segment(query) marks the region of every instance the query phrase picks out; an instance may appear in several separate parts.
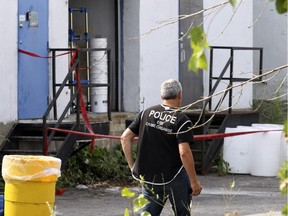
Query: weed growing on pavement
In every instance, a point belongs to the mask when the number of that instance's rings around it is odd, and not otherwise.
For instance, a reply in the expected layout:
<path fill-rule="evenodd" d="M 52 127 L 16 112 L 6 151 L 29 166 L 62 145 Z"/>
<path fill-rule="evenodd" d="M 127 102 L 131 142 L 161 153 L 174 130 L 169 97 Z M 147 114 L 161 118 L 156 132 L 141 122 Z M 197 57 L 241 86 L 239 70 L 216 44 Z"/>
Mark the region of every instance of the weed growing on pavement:
<path fill-rule="evenodd" d="M 230 189 L 223 194 L 225 205 L 226 203 L 226 210 L 228 210 L 227 214 L 226 212 L 225 215 L 226 216 L 238 216 L 238 213 L 235 209 L 231 214 L 229 208 L 229 207 L 231 203 L 231 202 L 235 196 L 236 196 L 239 191 L 241 189 L 238 189 L 238 191 L 234 192 L 235 186 L 235 180 L 234 180 L 230 183 L 229 188 Z"/>
<path fill-rule="evenodd" d="M 231 169 L 230 168 L 230 164 L 226 161 L 223 159 L 223 154 L 220 154 L 218 158 L 217 158 L 215 162 L 217 165 L 216 171 L 219 176 L 224 176 L 230 173 Z"/>
<path fill-rule="evenodd" d="M 126 197 L 130 200 L 131 212 L 131 216 L 134 216 L 134 213 L 139 212 L 148 202 L 149 201 L 145 198 L 144 198 L 143 194 L 141 194 L 137 197 L 135 199 L 136 194 L 126 187 L 124 187 L 121 193 L 122 197 Z M 141 216 L 151 216 L 151 214 L 145 211 L 141 213 Z M 130 216 L 129 210 L 130 209 L 126 208 L 124 214 L 124 216 Z"/>

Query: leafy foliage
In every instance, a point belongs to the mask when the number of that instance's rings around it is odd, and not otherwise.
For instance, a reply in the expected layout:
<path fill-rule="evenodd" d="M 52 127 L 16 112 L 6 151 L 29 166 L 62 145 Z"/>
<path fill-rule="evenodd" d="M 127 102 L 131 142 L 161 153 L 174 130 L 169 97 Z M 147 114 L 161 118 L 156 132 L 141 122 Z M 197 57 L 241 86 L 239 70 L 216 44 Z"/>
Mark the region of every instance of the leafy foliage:
<path fill-rule="evenodd" d="M 193 53 L 189 61 L 188 68 L 196 73 L 198 72 L 198 69 L 206 69 L 208 68 L 208 64 L 205 53 L 205 49 L 209 48 L 209 45 L 206 40 L 206 35 L 204 32 L 202 27 L 193 27 L 190 32 L 190 45 L 193 51 Z"/>
<path fill-rule="evenodd" d="M 68 164 L 62 174 L 57 183 L 57 187 L 69 187 L 74 186 L 78 184 L 91 184 L 96 181 L 101 181 L 113 179 L 121 181 L 131 181 L 131 176 L 130 171 L 128 167 L 123 153 L 120 146 L 112 153 L 108 152 L 107 150 L 103 148 L 95 147 L 94 151 L 91 154 L 89 146 L 82 150 L 68 160 Z"/>
<path fill-rule="evenodd" d="M 132 210 L 132 215 L 134 215 L 134 212 L 137 212 L 141 210 L 148 202 L 148 200 L 143 196 L 145 195 L 141 194 L 136 198 L 134 198 L 136 194 L 126 187 L 124 188 L 123 188 L 121 193 L 122 197 L 128 197 L 130 199 Z M 141 213 L 141 216 L 151 216 L 151 214 L 145 211 Z M 130 216 L 128 208 L 126 208 L 124 212 L 124 216 Z"/>
<path fill-rule="evenodd" d="M 253 103 L 253 109 L 259 112 L 259 119 L 260 123 L 266 123 L 283 124 L 284 122 L 285 117 L 287 114 L 287 110 L 285 109 L 286 103 L 280 99 L 278 98 L 276 99 L 271 101 L 259 100 L 254 100 Z"/>

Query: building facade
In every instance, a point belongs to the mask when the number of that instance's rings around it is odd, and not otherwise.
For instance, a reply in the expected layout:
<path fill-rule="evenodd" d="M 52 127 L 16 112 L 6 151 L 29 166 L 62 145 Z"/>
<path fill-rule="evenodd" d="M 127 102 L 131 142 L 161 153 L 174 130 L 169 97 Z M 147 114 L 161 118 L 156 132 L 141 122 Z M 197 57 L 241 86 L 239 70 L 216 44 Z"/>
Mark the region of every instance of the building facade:
<path fill-rule="evenodd" d="M 277 14 L 274 4 L 263 0 L 251 1 L 241 1 L 240 5 L 234 8 L 229 4 L 221 5 L 221 1 L 179 0 L 136 1 L 130 0 L 89 0 L 83 1 L 69 0 L 46 0 L 40 4 L 36 0 L 22 1 L 14 0 L 0 3 L 0 13 L 3 18 L 0 22 L 5 28 L 0 29 L 1 40 L 0 45 L 2 49 L 0 53 L 1 71 L 2 78 L 0 84 L 2 102 L 0 108 L 0 121 L 2 126 L 10 122 L 25 119 L 41 118 L 48 104 L 52 100 L 51 79 L 51 58 L 38 58 L 49 56 L 49 48 L 69 48 L 69 8 L 86 8 L 89 16 L 89 38 L 107 38 L 112 55 L 113 80 L 112 85 L 112 111 L 137 112 L 153 104 L 160 102 L 159 87 L 164 80 L 171 78 L 177 79 L 182 82 L 184 90 L 184 106 L 208 94 L 208 71 L 200 71 L 197 75 L 189 70 L 187 65 L 192 52 L 188 36 L 189 28 L 191 23 L 204 26 L 208 41 L 211 46 L 254 47 L 264 47 L 263 70 L 267 71 L 279 66 L 287 64 L 287 14 L 283 15 Z M 253 99 L 271 98 L 287 74 L 287 68 L 270 80 L 264 83 L 256 84 L 235 90 L 235 99 L 240 109 L 251 108 Z M 240 53 L 233 69 L 241 77 L 253 77 L 253 72 L 257 66 L 256 54 L 252 52 Z M 69 64 L 69 56 L 57 57 L 57 79 L 60 83 L 67 73 Z M 75 32 L 83 32 L 83 21 L 80 14 L 72 14 Z M 215 71 L 220 71 L 227 57 L 227 52 L 219 52 L 216 59 Z M 66 105 L 70 95 L 70 89 L 66 88 L 61 97 L 58 108 L 60 112 Z M 178 21 L 179 16 L 195 13 L 193 17 Z M 278 94 L 285 94 L 288 86 L 284 83 Z M 38 57 L 26 55 L 18 50 L 30 52 L 39 55 Z M 205 8 L 205 13 L 197 13 Z M 267 93 L 263 95 L 264 89 Z"/>

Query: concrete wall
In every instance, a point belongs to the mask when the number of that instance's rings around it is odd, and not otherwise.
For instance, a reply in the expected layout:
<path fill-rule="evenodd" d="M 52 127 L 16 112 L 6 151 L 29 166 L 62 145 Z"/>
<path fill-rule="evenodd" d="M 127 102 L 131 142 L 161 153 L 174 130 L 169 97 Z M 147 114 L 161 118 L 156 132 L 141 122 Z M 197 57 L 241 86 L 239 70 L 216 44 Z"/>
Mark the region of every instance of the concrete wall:
<path fill-rule="evenodd" d="M 49 0 L 49 48 L 68 48 L 68 0 Z M 68 64 L 69 66 L 68 59 L 70 56 L 67 55 L 56 58 L 56 82 L 61 84 L 68 72 Z M 60 96 L 58 100 L 57 105 L 58 116 L 61 115 L 68 102 L 70 98 L 70 89 L 67 87 L 65 87 Z M 52 98 L 52 86 L 51 63 L 51 59 L 49 62 L 50 71 L 49 69 L 49 98 L 51 102 Z M 61 52 L 57 53 L 60 54 Z"/>
<path fill-rule="evenodd" d="M 13 126 L 13 122 L 17 119 L 17 79 L 18 81 L 17 72 L 17 58 L 18 54 L 17 47 L 17 40 L 18 18 L 17 14 L 18 10 L 18 0 L 7 1 L 0 1 L 0 13 L 2 17 L 0 20 L 0 24 L 3 28 L 0 28 L 0 33 L 1 37 L 0 44 L 1 49 L 0 54 L 0 63 L 1 67 L 0 72 L 1 77 L 0 82 L 0 95 L 1 99 L 0 112 L 0 145 L 4 141 L 12 126 Z"/>
<path fill-rule="evenodd" d="M 287 13 L 283 15 L 278 14 L 275 8 L 275 2 L 270 0 L 266 6 L 266 0 L 259 0 L 257 1 L 253 1 L 254 5 L 254 20 L 257 21 L 253 26 L 254 32 L 253 42 L 255 46 L 263 47 L 264 58 L 263 65 L 264 72 L 278 67 L 287 64 L 288 60 L 287 51 L 288 53 L 287 46 L 288 48 L 287 39 L 287 25 L 288 27 L 287 18 Z M 280 95 L 287 94 L 287 74 L 288 70 L 284 69 L 275 76 L 274 78 L 263 84 L 254 84 L 254 99 L 270 99 Z M 283 84 L 281 89 L 277 93 L 277 90 L 285 77 L 286 77 L 286 81 Z M 284 100 L 287 100 L 287 95 L 281 98 Z M 269 75 L 266 79 L 271 77 Z"/>
<path fill-rule="evenodd" d="M 0 122 L 4 123 L 16 120 L 17 118 L 17 82 L 18 78 L 17 76 L 18 62 L 17 58 L 18 54 L 17 46 L 18 14 L 17 16 L 18 8 L 18 0 L 12 0 L 10 1 L 0 1 L 0 12 L 2 19 L 0 19 L 0 33 L 1 37 L 0 44 L 1 49 L 0 54 L 0 63 L 1 67 L 0 72 L 1 76 L 0 83 L 0 96 L 1 100 L 0 113 Z M 1 130 L 0 133 L 1 136 Z"/>
<path fill-rule="evenodd" d="M 179 72 L 178 47 L 178 22 L 156 30 L 142 37 L 141 36 L 153 29 L 159 27 L 161 22 L 177 17 L 179 12 L 178 4 L 177 0 L 169 1 L 159 0 L 157 1 L 125 1 L 124 4 L 124 51 L 124 95 L 123 99 L 125 111 L 136 112 L 154 104 L 160 103 L 160 86 L 163 81 L 170 78 L 178 79 Z M 161 13 L 158 12 L 161 7 Z"/>
<path fill-rule="evenodd" d="M 140 77 L 140 39 L 131 39 L 140 34 L 139 29 L 139 15 L 140 5 L 139 1 L 130 0 L 126 0 L 123 4 L 123 24 L 122 22 L 123 28 L 123 48 L 123 68 L 122 75 L 123 101 L 123 111 L 139 111 Z"/>
<path fill-rule="evenodd" d="M 248 27 L 251 26 L 253 22 L 253 1 L 242 1 L 236 11 L 233 8 L 230 4 L 228 4 L 222 8 L 215 10 L 212 14 L 210 10 L 205 13 L 204 26 L 205 31 L 208 36 L 207 39 L 208 43 L 212 46 L 224 46 L 253 47 L 253 29 Z M 234 71 L 234 77 L 245 78 L 251 78 L 253 74 L 253 52 L 249 51 L 236 51 L 235 55 L 233 71 Z M 247 85 L 244 87 L 237 88 L 233 90 L 233 108 L 240 109 L 250 109 L 252 105 L 252 85 Z M 230 55 L 230 50 L 216 50 L 214 57 L 214 62 L 213 66 L 214 70 L 214 76 L 218 76 L 220 74 Z M 211 1 L 207 0 L 204 0 L 204 8 L 206 9 L 216 5 L 217 4 L 223 2 L 220 0 Z M 204 74 L 204 94 L 208 96 L 208 70 Z M 216 92 L 220 92 L 226 88 L 228 84 L 228 81 L 222 81 L 216 90 Z M 213 107 L 217 104 L 222 94 L 216 97 L 212 101 Z M 221 109 L 228 107 L 228 98 L 222 103 Z M 228 70 L 224 77 L 229 77 L 229 68 Z"/>

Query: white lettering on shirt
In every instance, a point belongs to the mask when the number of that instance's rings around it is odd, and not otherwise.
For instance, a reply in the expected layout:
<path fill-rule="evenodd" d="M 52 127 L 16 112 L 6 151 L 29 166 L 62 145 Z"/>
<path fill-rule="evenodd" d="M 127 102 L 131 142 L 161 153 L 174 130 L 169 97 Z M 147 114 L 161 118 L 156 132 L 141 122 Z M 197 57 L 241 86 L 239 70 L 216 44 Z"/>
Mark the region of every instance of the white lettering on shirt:
<path fill-rule="evenodd" d="M 177 119 L 177 117 L 166 112 L 162 112 L 153 110 L 151 110 L 149 114 L 149 117 L 153 116 L 156 119 L 158 119 L 162 121 L 169 122 L 172 124 L 176 124 L 175 123 Z"/>

